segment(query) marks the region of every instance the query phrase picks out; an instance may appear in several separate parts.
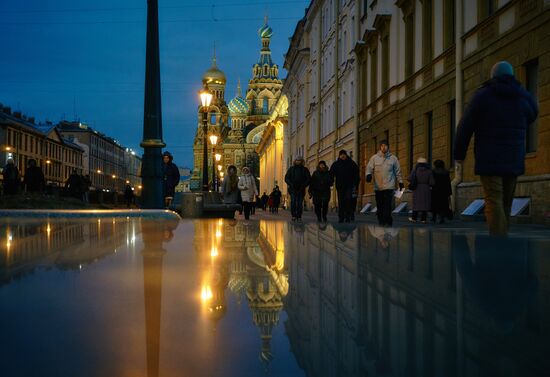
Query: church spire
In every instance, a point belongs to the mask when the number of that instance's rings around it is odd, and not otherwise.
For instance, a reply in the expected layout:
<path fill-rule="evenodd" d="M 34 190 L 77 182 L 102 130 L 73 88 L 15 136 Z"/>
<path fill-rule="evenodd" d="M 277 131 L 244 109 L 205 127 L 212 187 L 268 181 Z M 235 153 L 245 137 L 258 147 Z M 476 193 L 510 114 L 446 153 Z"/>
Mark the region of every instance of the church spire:
<path fill-rule="evenodd" d="M 212 67 L 217 67 L 216 52 L 216 43 L 214 40 L 213 47 L 213 52 L 212 63 Z"/>
<path fill-rule="evenodd" d="M 240 76 L 238 79 L 237 95 L 237 97 L 241 97 L 242 95 L 241 89 L 241 85 Z"/>

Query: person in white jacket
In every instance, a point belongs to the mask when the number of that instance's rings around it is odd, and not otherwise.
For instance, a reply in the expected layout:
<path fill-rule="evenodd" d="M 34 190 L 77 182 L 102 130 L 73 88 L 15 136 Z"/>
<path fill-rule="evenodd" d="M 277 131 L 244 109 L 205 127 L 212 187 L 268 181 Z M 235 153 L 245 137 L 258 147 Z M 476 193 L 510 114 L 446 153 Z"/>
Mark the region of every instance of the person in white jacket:
<path fill-rule="evenodd" d="M 256 185 L 254 176 L 250 173 L 250 169 L 247 167 L 243 167 L 241 171 L 242 175 L 239 177 L 238 186 L 241 193 L 242 202 L 244 209 L 244 215 L 246 220 L 248 220 L 250 216 L 251 209 L 255 196 L 258 195 L 257 187 Z"/>

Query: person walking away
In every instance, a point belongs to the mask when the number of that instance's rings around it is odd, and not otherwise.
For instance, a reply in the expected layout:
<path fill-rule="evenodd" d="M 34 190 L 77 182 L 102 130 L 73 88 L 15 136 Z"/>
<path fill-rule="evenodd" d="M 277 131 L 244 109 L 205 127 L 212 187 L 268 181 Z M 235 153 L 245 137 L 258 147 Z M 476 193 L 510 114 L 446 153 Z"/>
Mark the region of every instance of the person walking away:
<path fill-rule="evenodd" d="M 382 140 L 379 144 L 379 151 L 371 157 L 367 165 L 366 174 L 366 180 L 368 184 L 373 180 L 374 186 L 377 210 L 377 217 L 380 226 L 392 226 L 393 220 L 391 215 L 393 198 L 394 191 L 397 185 L 401 191 L 404 187 L 400 165 L 398 158 L 389 151 L 389 144 L 387 140 Z"/>
<path fill-rule="evenodd" d="M 312 175 L 309 187 L 309 193 L 312 198 L 318 222 L 327 222 L 328 207 L 331 194 L 331 187 L 333 184 L 333 178 L 328 169 L 328 167 L 325 161 L 320 161 L 315 171 Z"/>
<path fill-rule="evenodd" d="M 164 194 L 164 200 L 165 208 L 170 208 L 175 194 L 175 189 L 178 184 L 180 179 L 180 175 L 179 170 L 173 162 L 173 157 L 170 152 L 166 151 L 163 154 L 163 172 Z"/>
<path fill-rule="evenodd" d="M 485 213 L 490 234 L 496 236 L 506 236 L 508 232 L 511 208 L 518 176 L 525 173 L 526 130 L 538 117 L 538 106 L 533 96 L 523 88 L 514 77 L 513 67 L 507 61 L 499 61 L 492 67 L 490 80 L 477 90 L 465 111 L 457 129 L 454 150 L 454 157 L 457 163 L 462 163 L 466 156 L 470 139 L 474 133 L 475 174 L 479 175 L 484 194 L 485 204 Z"/>
<path fill-rule="evenodd" d="M 3 183 L 4 195 L 16 195 L 20 184 L 19 172 L 12 158 L 8 158 L 6 165 L 3 169 L 2 173 L 3 175 Z"/>
<path fill-rule="evenodd" d="M 449 205 L 450 197 L 452 193 L 451 183 L 449 171 L 445 167 L 444 161 L 440 160 L 436 160 L 434 163 L 433 175 L 434 179 L 434 184 L 432 188 L 432 211 L 433 215 L 432 220 L 435 224 L 438 220 L 440 224 L 444 223 L 444 218 L 446 217 L 452 220 L 452 212 Z"/>
<path fill-rule="evenodd" d="M 413 168 L 407 180 L 410 182 L 409 189 L 411 189 L 413 198 L 413 209 L 412 216 L 409 221 L 414 222 L 418 222 L 418 215 L 420 212 L 420 221 L 425 225 L 427 221 L 427 213 L 432 210 L 431 201 L 431 188 L 434 184 L 434 180 L 432 171 L 426 159 L 420 156 L 417 161 L 417 165 Z"/>
<path fill-rule="evenodd" d="M 265 190 L 260 199 L 262 208 L 265 213 L 267 206 L 267 205 L 269 198 Z"/>
<path fill-rule="evenodd" d="M 81 189 L 83 196 L 82 200 L 86 203 L 89 203 L 89 196 L 90 188 L 92 183 L 89 174 L 84 175 L 86 176 L 81 176 L 81 181 L 82 187 Z"/>
<path fill-rule="evenodd" d="M 23 183 L 25 191 L 29 193 L 43 193 L 45 186 L 45 178 L 41 168 L 37 166 L 36 159 L 29 159 L 27 163 L 27 168 L 25 172 Z"/>
<path fill-rule="evenodd" d="M 127 207 L 127 208 L 131 208 L 131 205 L 133 201 L 134 197 L 134 193 L 133 189 L 130 184 L 127 184 L 125 188 L 124 195 Z"/>
<path fill-rule="evenodd" d="M 301 221 L 304 205 L 304 198 L 306 189 L 310 182 L 311 176 L 308 168 L 304 166 L 305 161 L 302 157 L 298 157 L 294 160 L 294 164 L 287 171 L 285 175 L 285 181 L 288 186 L 288 191 L 291 197 L 291 213 L 293 221 Z"/>
<path fill-rule="evenodd" d="M 334 179 L 338 197 L 338 209 L 339 223 L 349 222 L 354 218 L 353 197 L 353 193 L 357 190 L 360 178 L 359 177 L 359 166 L 350 158 L 345 150 L 340 150 L 338 159 L 330 166 L 330 173 L 333 178 Z"/>
<path fill-rule="evenodd" d="M 65 188 L 68 192 L 71 197 L 82 200 L 83 196 L 82 195 L 82 184 L 81 179 L 79 174 L 78 174 L 76 169 L 73 169 L 72 173 L 71 174 L 67 180 L 65 184 Z"/>
<path fill-rule="evenodd" d="M 249 168 L 245 166 L 241 169 L 242 174 L 239 178 L 238 183 L 238 187 L 241 193 L 241 197 L 244 211 L 245 220 L 249 220 L 251 211 L 251 207 L 254 199 L 258 192 L 256 186 L 255 179 L 250 172 Z"/>
<path fill-rule="evenodd" d="M 227 173 L 224 178 L 222 184 L 222 195 L 224 204 L 237 204 L 239 201 L 239 191 L 238 184 L 239 178 L 237 175 L 237 169 L 234 165 L 230 165 L 227 169 Z"/>
<path fill-rule="evenodd" d="M 277 213 L 281 203 L 282 193 L 280 190 L 279 186 L 277 184 L 274 189 L 271 195 L 273 195 L 273 213 Z"/>

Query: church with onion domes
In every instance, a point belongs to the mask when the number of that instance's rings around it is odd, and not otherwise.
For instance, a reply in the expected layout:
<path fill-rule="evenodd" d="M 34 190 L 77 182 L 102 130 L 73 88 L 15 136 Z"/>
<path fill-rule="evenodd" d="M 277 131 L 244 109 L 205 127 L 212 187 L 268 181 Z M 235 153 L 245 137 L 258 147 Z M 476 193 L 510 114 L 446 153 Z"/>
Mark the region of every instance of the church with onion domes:
<path fill-rule="evenodd" d="M 270 43 L 273 33 L 272 28 L 268 25 L 266 16 L 264 24 L 258 31 L 258 35 L 261 41 L 260 58 L 252 67 L 252 75 L 244 94 L 239 80 L 235 96 L 227 103 L 225 98 L 226 76 L 218 66 L 215 51 L 212 60 L 212 66 L 203 74 L 202 83 L 213 95 L 208 117 L 208 137 L 215 134 L 218 138 L 216 147 L 208 146 L 209 181 L 212 187 L 213 168 L 217 170 L 217 164 L 222 165 L 222 171 L 226 172 L 228 166 L 233 164 L 237 167 L 239 174 L 242 167 L 248 166 L 254 176 L 258 179 L 260 173 L 259 160 L 256 150 L 271 114 L 281 94 L 283 82 L 279 77 L 279 66 L 272 61 Z M 198 124 L 193 145 L 194 161 L 193 176 L 191 180 L 191 190 L 201 190 L 203 151 L 203 119 L 200 105 L 197 112 Z M 214 154 L 221 154 L 221 161 L 214 164 Z"/>

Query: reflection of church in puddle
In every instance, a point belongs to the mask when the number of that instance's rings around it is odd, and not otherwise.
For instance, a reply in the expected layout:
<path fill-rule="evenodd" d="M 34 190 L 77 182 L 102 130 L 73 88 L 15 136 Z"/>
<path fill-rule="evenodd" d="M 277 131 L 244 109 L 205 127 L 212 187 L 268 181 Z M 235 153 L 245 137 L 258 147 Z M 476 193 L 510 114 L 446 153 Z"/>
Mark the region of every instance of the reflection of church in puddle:
<path fill-rule="evenodd" d="M 29 221 L 23 222 L 4 220 L 0 224 L 0 284 L 9 283 L 12 279 L 21 277 L 32 273 L 37 266 L 48 269 L 53 267 L 64 270 L 79 270 L 92 263 L 114 252 L 119 247 L 135 238 L 135 223 L 119 219 L 106 218 L 95 221 L 83 221 L 62 219 L 52 220 L 37 219 L 36 221 Z"/>
<path fill-rule="evenodd" d="M 261 339 L 260 360 L 267 365 L 272 360 L 271 347 L 272 331 L 279 321 L 279 315 L 283 307 L 283 300 L 288 292 L 288 276 L 285 267 L 283 233 L 283 223 L 251 223 L 245 226 L 241 223 L 222 220 L 218 222 L 197 222 L 195 229 L 195 249 L 201 259 L 201 264 L 207 272 L 202 287 L 202 298 L 208 307 L 209 315 L 214 324 L 224 316 L 226 310 L 225 293 L 227 287 L 237 298 L 239 303 L 245 298 L 252 313 L 253 324 L 259 329 Z"/>

